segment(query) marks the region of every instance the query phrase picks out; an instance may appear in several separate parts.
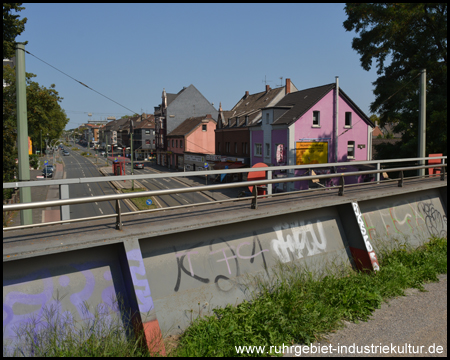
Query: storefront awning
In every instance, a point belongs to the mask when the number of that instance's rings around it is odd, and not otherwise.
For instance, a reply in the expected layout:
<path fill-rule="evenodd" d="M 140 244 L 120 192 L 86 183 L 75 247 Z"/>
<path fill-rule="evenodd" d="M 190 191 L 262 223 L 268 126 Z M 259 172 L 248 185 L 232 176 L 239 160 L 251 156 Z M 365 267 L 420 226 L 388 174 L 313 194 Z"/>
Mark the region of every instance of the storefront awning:
<path fill-rule="evenodd" d="M 225 166 L 228 166 L 228 169 L 242 168 L 246 166 L 246 165 L 242 163 L 224 162 L 219 162 L 214 164 L 214 170 L 226 169 L 225 168 Z"/>

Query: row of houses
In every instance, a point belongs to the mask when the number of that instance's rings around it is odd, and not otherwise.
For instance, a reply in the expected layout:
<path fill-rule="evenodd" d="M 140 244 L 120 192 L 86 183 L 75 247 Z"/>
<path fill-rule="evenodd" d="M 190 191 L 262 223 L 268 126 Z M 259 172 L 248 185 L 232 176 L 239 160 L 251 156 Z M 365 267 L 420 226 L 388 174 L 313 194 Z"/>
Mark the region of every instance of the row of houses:
<path fill-rule="evenodd" d="M 104 150 L 108 149 L 109 152 L 120 154 L 125 153 L 129 154 L 132 148 L 135 158 L 142 159 L 152 157 L 155 149 L 155 129 L 154 114 L 144 114 L 131 117 L 125 117 L 117 120 L 112 117 L 108 118 L 108 123 L 100 125 L 94 123 L 82 124 L 84 131 L 83 138 L 86 143 L 88 142 L 94 147 Z"/>
<path fill-rule="evenodd" d="M 131 143 L 131 133 L 133 133 L 133 149 L 149 156 L 154 155 L 157 164 L 172 169 L 191 171 L 215 169 L 250 167 L 261 162 L 269 166 L 345 162 L 350 163 L 355 161 L 372 160 L 372 133 L 375 125 L 341 88 L 337 76 L 334 82 L 311 88 L 299 90 L 288 77 L 285 81 L 285 85 L 273 89 L 268 85 L 260 92 L 251 95 L 247 90 L 231 110 L 223 110 L 220 103 L 218 111 L 193 85 L 183 88 L 177 93 L 168 93 L 163 90 L 160 104 L 154 108 L 154 115 L 145 114 L 129 118 L 114 120 L 99 128 L 99 143 L 104 145 L 109 141 L 121 148 L 129 148 Z M 306 173 L 298 171 L 289 173 L 281 172 L 275 176 L 296 176 Z M 300 183 L 293 186 L 300 189 L 309 185 Z M 329 169 L 323 171 L 338 171 L 338 169 Z"/>
<path fill-rule="evenodd" d="M 269 166 L 361 161 L 372 159 L 372 131 L 376 126 L 340 87 L 337 78 L 335 82 L 303 90 L 299 90 L 290 79 L 286 79 L 285 85 L 273 89 L 266 84 L 264 91 L 250 95 L 247 90 L 231 110 L 223 110 L 220 103 L 218 112 L 193 85 L 183 89 L 177 94 L 162 93 L 161 103 L 155 110 L 156 161 L 160 165 L 179 170 L 195 170 L 251 167 L 258 163 L 263 163 Z M 297 176 L 305 173 L 297 171 L 287 174 L 281 172 L 275 176 Z M 294 185 L 300 189 L 310 185 L 300 183 Z"/>

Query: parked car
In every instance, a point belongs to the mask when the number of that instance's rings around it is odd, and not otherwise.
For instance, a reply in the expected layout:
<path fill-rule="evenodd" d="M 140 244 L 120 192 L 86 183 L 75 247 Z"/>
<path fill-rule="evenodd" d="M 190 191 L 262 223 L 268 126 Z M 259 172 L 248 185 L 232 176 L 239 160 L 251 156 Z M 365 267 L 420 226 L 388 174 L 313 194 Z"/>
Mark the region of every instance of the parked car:
<path fill-rule="evenodd" d="M 138 169 L 142 169 L 144 168 L 144 164 L 140 162 L 136 162 L 135 164 L 134 162 L 134 168 Z"/>
<path fill-rule="evenodd" d="M 42 172 L 42 175 L 46 178 L 52 178 L 53 172 L 53 170 L 47 167 L 45 167 Z"/>

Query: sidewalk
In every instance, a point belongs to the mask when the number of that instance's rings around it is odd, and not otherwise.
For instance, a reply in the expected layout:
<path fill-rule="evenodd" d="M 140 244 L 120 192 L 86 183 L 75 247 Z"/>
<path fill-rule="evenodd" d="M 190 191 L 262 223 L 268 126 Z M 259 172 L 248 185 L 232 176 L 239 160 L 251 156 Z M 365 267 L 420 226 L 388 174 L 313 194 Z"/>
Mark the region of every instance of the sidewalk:
<path fill-rule="evenodd" d="M 396 297 L 381 305 L 381 309 L 376 309 L 369 321 L 356 323 L 345 322 L 345 327 L 330 334 L 321 342 L 312 344 L 317 347 L 322 346 L 333 349 L 333 353 L 309 354 L 304 355 L 315 357 L 350 357 L 361 356 L 361 353 L 338 353 L 338 347 L 350 349 L 350 346 L 362 347 L 371 345 L 378 346 L 377 353 L 363 353 L 363 356 L 375 356 L 379 357 L 394 356 L 422 356 L 447 357 L 447 274 L 438 275 L 439 282 L 425 284 L 426 293 L 415 289 L 405 289 L 405 296 Z M 444 351 L 440 354 L 436 353 L 432 354 L 427 352 L 432 345 L 442 346 Z M 416 353 L 406 352 L 400 352 L 406 344 L 411 346 Z M 283 357 L 295 357 L 295 351 L 291 351 Z M 388 351 L 380 351 L 380 345 L 389 347 Z M 391 352 L 392 346 L 399 351 Z"/>
<path fill-rule="evenodd" d="M 31 201 L 34 202 L 59 199 L 59 189 L 58 185 L 52 185 L 50 186 L 45 186 L 33 187 L 31 193 Z M 45 222 L 56 221 L 60 221 L 60 211 L 58 207 L 48 207 L 43 210 L 41 209 L 32 209 L 32 218 L 33 224 L 37 224 Z M 54 164 L 55 168 L 52 179 L 62 179 L 64 176 L 64 168 L 63 164 L 56 163 Z M 37 170 L 30 170 L 30 177 L 31 181 L 46 181 L 46 179 L 38 179 L 37 176 L 42 176 L 42 168 Z M 20 213 L 18 210 L 13 216 L 8 226 L 20 226 Z M 47 155 L 41 160 L 48 160 L 51 165 L 54 157 Z"/>

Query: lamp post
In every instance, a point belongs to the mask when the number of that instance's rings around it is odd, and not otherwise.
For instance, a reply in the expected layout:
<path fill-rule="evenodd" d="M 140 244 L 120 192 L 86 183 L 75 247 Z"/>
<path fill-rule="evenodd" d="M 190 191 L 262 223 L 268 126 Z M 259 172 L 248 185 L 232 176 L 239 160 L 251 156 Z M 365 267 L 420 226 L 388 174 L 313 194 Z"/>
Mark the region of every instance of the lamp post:
<path fill-rule="evenodd" d="M 133 126 L 133 122 L 131 119 L 130 124 L 130 134 L 131 142 L 130 140 L 131 154 L 131 174 L 134 175 L 133 164 L 133 133 L 134 129 Z M 134 191 L 134 179 L 132 179 L 132 191 Z M 142 114 L 141 116 L 141 121 L 142 119 Z"/>

